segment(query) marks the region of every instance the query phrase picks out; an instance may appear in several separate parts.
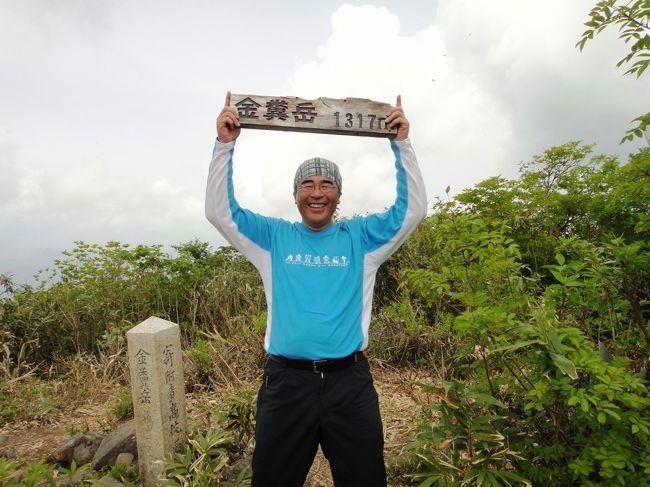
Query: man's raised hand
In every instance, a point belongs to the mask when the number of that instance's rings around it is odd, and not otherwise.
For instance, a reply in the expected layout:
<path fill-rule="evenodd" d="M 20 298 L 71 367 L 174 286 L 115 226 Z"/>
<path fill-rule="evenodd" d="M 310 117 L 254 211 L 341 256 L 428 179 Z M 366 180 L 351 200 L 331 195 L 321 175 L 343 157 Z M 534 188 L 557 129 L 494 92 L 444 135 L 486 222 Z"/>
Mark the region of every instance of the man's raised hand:
<path fill-rule="evenodd" d="M 216 121 L 217 137 L 221 143 L 227 143 L 235 139 L 240 135 L 241 129 L 238 113 L 234 108 L 230 106 L 231 96 L 231 92 L 227 91 L 226 97 L 224 106 Z"/>
<path fill-rule="evenodd" d="M 397 95 L 396 106 L 391 109 L 386 118 L 385 123 L 390 128 L 397 128 L 397 133 L 394 140 L 400 141 L 408 138 L 409 130 L 409 122 L 404 113 L 401 103 L 401 95 Z"/>

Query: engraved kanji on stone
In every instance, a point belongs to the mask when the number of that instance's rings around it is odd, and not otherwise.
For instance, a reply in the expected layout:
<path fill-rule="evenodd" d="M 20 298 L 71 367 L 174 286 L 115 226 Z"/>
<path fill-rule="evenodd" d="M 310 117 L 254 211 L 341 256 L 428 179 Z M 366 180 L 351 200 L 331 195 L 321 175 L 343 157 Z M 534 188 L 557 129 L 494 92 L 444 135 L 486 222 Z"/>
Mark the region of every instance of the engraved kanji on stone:
<path fill-rule="evenodd" d="M 145 362 L 145 365 L 141 365 L 141 366 L 137 368 L 137 372 L 138 376 L 142 382 L 147 382 L 148 380 L 148 370 Z"/>
<path fill-rule="evenodd" d="M 251 97 L 247 97 L 235 105 L 237 108 L 239 117 L 247 119 L 258 119 L 257 110 L 261 105 L 253 100 Z"/>
<path fill-rule="evenodd" d="M 183 430 L 181 430 L 179 422 L 176 420 L 172 420 L 174 421 L 170 422 L 170 433 L 171 435 L 175 435 L 181 432 Z"/>
<path fill-rule="evenodd" d="M 151 404 L 151 392 L 149 388 L 145 386 L 144 386 L 139 389 L 139 394 L 140 404 Z"/>
<path fill-rule="evenodd" d="M 173 358 L 174 354 L 172 345 L 170 345 L 172 344 L 166 345 L 162 353 L 163 355 L 163 364 L 168 366 L 172 364 L 173 362 Z"/>
<path fill-rule="evenodd" d="M 296 122 L 308 122 L 313 123 L 317 115 L 313 103 L 309 102 L 304 102 L 296 104 L 296 109 L 292 113 Z"/>
<path fill-rule="evenodd" d="M 143 411 L 142 418 L 142 422 L 144 426 L 144 428 L 147 433 L 151 432 L 151 431 L 153 427 L 153 419 L 151 413 L 148 408 Z"/>
<path fill-rule="evenodd" d="M 165 380 L 166 384 L 173 384 L 175 379 L 175 371 L 173 370 L 169 370 L 165 372 Z"/>
<path fill-rule="evenodd" d="M 148 352 L 141 348 L 140 348 L 136 354 L 137 362 L 138 365 L 146 364 L 149 356 L 152 354 Z"/>
<path fill-rule="evenodd" d="M 270 99 L 266 104 L 267 111 L 264 117 L 268 120 L 275 118 L 285 121 L 288 117 L 287 113 L 288 105 L 286 101 L 281 99 Z"/>

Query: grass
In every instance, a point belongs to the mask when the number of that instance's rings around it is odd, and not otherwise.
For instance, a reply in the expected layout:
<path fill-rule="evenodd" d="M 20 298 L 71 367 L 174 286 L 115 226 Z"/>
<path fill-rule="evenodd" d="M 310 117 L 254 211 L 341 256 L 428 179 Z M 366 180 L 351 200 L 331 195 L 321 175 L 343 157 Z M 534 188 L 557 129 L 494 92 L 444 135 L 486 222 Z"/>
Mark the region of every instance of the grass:
<path fill-rule="evenodd" d="M 108 431 L 113 429 L 119 420 L 130 417 L 132 404 L 125 361 L 126 349 L 110 357 L 78 356 L 56 364 L 57 375 L 40 377 L 34 374 L 0 386 L 0 416 L 3 422 L 0 432 L 9 438 L 43 437 L 48 433 L 58 433 L 44 448 L 29 448 L 30 444 L 36 445 L 36 441 L 26 441 L 24 447 L 16 448 L 17 458 L 13 463 L 5 461 L 0 467 L 0 480 L 20 469 L 33 478 L 43 479 L 67 474 L 72 466 L 45 463 L 48 451 L 61 444 L 74 432 L 93 430 Z M 184 364 L 189 425 L 208 431 L 224 431 L 230 435 L 237 455 L 229 460 L 233 463 L 253 452 L 254 408 L 264 354 L 257 336 L 250 335 L 227 341 L 212 336 L 207 338 L 200 347 L 200 363 L 196 363 L 197 353 L 185 350 Z M 397 466 L 402 447 L 410 437 L 420 410 L 412 379 L 427 373 L 421 370 L 405 374 L 405 369 L 392 367 L 388 362 L 375 359 L 373 363 L 386 431 L 386 453 L 393 486 L 409 485 Z M 307 487 L 332 485 L 326 459 L 319 453 L 308 478 Z M 129 485 L 137 485 L 137 473 L 132 470 L 118 472 L 122 467 L 116 467 L 115 478 L 121 478 Z M 97 478 L 106 475 L 106 471 L 97 474 Z"/>

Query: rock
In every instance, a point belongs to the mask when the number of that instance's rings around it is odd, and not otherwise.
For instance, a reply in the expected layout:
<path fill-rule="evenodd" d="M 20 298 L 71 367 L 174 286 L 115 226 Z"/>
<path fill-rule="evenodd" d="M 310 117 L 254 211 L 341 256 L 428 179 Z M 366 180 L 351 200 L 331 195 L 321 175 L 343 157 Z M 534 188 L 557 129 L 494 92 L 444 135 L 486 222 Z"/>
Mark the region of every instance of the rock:
<path fill-rule="evenodd" d="M 54 461 L 62 463 L 70 463 L 73 457 L 73 452 L 75 447 L 83 442 L 84 434 L 82 433 L 77 433 L 71 438 L 67 440 L 64 444 L 60 446 L 53 452 L 51 456 Z"/>
<path fill-rule="evenodd" d="M 226 480 L 233 481 L 240 475 L 242 471 L 246 470 L 249 473 L 245 474 L 250 478 L 252 475 L 252 456 L 244 456 L 237 461 L 233 464 L 227 467 L 224 473 L 224 477 Z"/>
<path fill-rule="evenodd" d="M 98 485 L 99 485 L 103 487 L 124 487 L 124 484 L 118 480 L 114 478 L 109 475 L 106 475 L 100 479 Z"/>
<path fill-rule="evenodd" d="M 23 467 L 13 472 L 3 479 L 7 483 L 1 485 L 23 485 L 23 483 L 25 468 Z"/>
<path fill-rule="evenodd" d="M 119 453 L 126 452 L 130 453 L 135 457 L 137 454 L 137 448 L 135 432 L 135 422 L 132 420 L 123 424 L 115 431 L 104 438 L 99 448 L 92 459 L 92 468 L 97 470 L 107 465 L 113 465 Z"/>
<path fill-rule="evenodd" d="M 86 441 L 79 444 L 73 449 L 73 459 L 77 465 L 82 465 L 90 463 L 103 440 L 104 436 L 100 434 L 91 432 L 86 434 Z"/>
<path fill-rule="evenodd" d="M 95 453 L 98 449 L 103 439 L 103 435 L 96 433 L 91 432 L 87 433 L 78 433 L 57 449 L 52 454 L 52 458 L 59 463 L 70 463 L 74 460 L 77 465 L 82 465 L 90 463 Z"/>
<path fill-rule="evenodd" d="M 16 458 L 16 454 L 14 450 L 10 448 L 8 448 L 2 452 L 2 457 L 3 455 L 6 459 L 11 460 Z"/>
<path fill-rule="evenodd" d="M 134 455 L 128 452 L 121 452 L 117 457 L 115 461 L 115 464 L 125 465 L 129 465 L 133 462 L 134 458 Z"/>
<path fill-rule="evenodd" d="M 69 487 L 73 486 L 84 485 L 84 481 L 88 479 L 92 476 L 92 471 L 86 468 L 86 469 L 77 472 L 70 478 L 68 477 L 62 478 L 56 482 L 56 487 Z"/>

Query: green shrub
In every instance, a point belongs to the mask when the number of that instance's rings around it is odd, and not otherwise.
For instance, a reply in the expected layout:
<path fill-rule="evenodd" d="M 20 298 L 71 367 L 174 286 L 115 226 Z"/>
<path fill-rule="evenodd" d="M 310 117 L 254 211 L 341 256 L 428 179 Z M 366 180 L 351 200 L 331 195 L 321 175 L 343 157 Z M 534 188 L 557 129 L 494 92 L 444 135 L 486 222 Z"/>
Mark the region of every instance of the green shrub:
<path fill-rule="evenodd" d="M 420 463 L 419 472 L 412 475 L 413 480 L 421 481 L 418 485 L 422 487 L 433 485 L 447 486 L 460 485 L 490 486 L 497 485 L 533 485 L 517 472 L 525 461 L 520 452 L 513 449 L 512 440 L 515 435 L 509 425 L 507 407 L 490 395 L 469 390 L 461 382 L 445 382 L 442 388 L 422 384 L 425 391 L 438 397 L 440 402 L 431 408 L 430 421 L 422 425 L 421 430 L 416 440 L 407 446 L 407 450 L 415 451 Z"/>
<path fill-rule="evenodd" d="M 134 412 L 133 405 L 133 400 L 131 392 L 125 392 L 119 396 L 117 404 L 113 407 L 111 411 L 113 415 L 117 420 L 121 420 L 133 416 Z"/>
<path fill-rule="evenodd" d="M 112 355 L 124 349 L 124 331 L 151 316 L 158 316 L 181 325 L 184 343 L 191 344 L 207 332 L 223 337 L 234 335 L 257 321 L 264 308 L 264 296 L 259 275 L 252 265 L 230 247 L 211 252 L 208 244 L 192 241 L 175 247 L 178 255 L 173 257 L 162 251 L 162 245 L 132 247 L 112 241 L 104 246 L 77 241 L 73 250 L 64 252 L 51 269 L 44 272 L 36 289 L 29 287 L 20 289 L 3 279 L 0 283 L 14 292 L 0 297 L 0 336 L 6 337 L 7 355 L 13 357 L 21 356 L 26 363 L 52 364 L 54 358 L 62 358 L 80 354 Z M 33 343 L 25 350 L 25 343 Z"/>
<path fill-rule="evenodd" d="M 229 473 L 228 467 L 231 461 L 229 454 L 229 449 L 232 440 L 229 432 L 203 431 L 195 429 L 188 436 L 188 441 L 183 450 L 163 465 L 162 476 L 165 481 L 163 485 L 172 486 L 181 486 L 186 487 L 204 485 L 228 485 L 233 486 L 250 485 L 247 472 L 242 472 L 234 479 L 228 479 Z"/>
<path fill-rule="evenodd" d="M 631 352 L 631 343 L 644 341 L 644 326 L 633 316 L 634 301 L 644 302 L 648 279 L 643 268 L 649 257 L 647 244 L 608 240 L 596 244 L 575 238 L 556 238 L 555 246 L 563 251 L 539 268 L 549 270 L 550 278 L 536 277 L 523 263 L 517 243 L 507 235 L 513 230 L 502 222 L 472 214 L 456 213 L 452 205 L 429 218 L 422 228 L 430 248 L 420 267 L 407 271 L 405 284 L 411 303 L 420 303 L 428 322 L 420 325 L 434 328 L 451 321 L 459 344 L 444 361 L 456 365 L 447 369 L 448 378 L 465 382 L 437 390 L 444 398 L 438 409 L 442 424 L 425 423 L 413 447 L 416 460 L 415 476 L 424 485 L 491 484 L 526 483 L 554 486 L 579 485 L 643 485 L 648 483 L 650 400 L 647 387 L 625 356 L 604 363 L 596 346 L 599 338 L 615 344 L 617 352 Z M 471 436 L 478 431 L 491 431 L 498 436 Z M 477 458 L 473 447 L 479 444 L 484 454 Z"/>
<path fill-rule="evenodd" d="M 257 394 L 255 389 L 251 388 L 244 388 L 228 398 L 221 416 L 221 420 L 225 425 L 225 430 L 231 432 L 233 435 L 234 446 L 241 451 L 245 451 L 253 444 L 255 431 Z"/>

